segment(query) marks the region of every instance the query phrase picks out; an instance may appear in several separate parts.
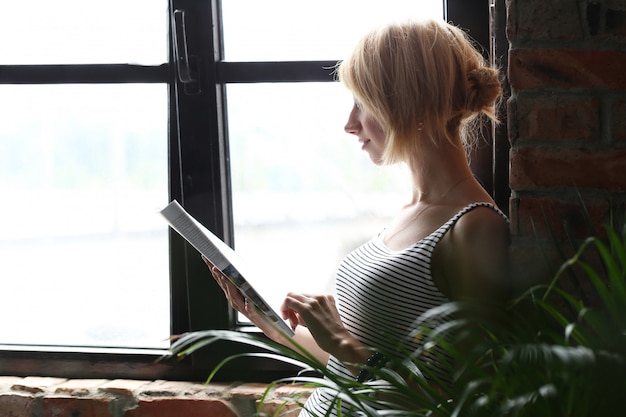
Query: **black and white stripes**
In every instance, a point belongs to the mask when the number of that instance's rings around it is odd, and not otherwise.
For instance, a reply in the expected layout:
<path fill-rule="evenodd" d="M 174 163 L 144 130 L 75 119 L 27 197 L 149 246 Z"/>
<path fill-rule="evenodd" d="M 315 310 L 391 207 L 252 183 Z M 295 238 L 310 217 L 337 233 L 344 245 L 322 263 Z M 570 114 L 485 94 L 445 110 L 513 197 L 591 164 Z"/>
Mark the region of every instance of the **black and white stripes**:
<path fill-rule="evenodd" d="M 345 327 L 365 345 L 385 353 L 413 351 L 419 347 L 420 341 L 412 340 L 408 337 L 415 321 L 420 315 L 430 309 L 442 305 L 450 300 L 435 286 L 431 274 L 431 256 L 436 246 L 445 233 L 466 213 L 478 207 L 489 207 L 505 217 L 497 208 L 488 203 L 474 203 L 466 207 L 428 236 L 404 250 L 394 251 L 388 248 L 378 235 L 346 256 L 339 267 L 336 278 L 336 296 L 339 312 Z M 336 415 L 335 411 L 327 414 L 327 409 L 335 397 L 334 393 L 319 388 L 312 394 L 300 416 L 312 416 Z M 328 366 L 329 370 L 349 378 L 354 376 L 338 361 L 331 356 Z"/>

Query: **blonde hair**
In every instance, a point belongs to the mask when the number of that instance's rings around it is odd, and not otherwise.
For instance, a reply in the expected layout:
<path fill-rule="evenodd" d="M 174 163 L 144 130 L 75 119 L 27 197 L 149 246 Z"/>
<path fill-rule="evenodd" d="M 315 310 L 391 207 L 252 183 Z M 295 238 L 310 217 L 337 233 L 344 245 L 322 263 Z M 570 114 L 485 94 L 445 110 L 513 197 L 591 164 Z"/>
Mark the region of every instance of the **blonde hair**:
<path fill-rule="evenodd" d="M 383 159 L 386 164 L 405 160 L 419 149 L 419 143 L 414 138 L 417 132 L 419 138 L 428 138 L 436 144 L 447 141 L 458 146 L 457 136 L 461 134 L 464 147 L 470 144 L 466 130 L 479 115 L 484 115 L 496 121 L 495 103 L 502 90 L 498 71 L 488 66 L 481 54 L 475 49 L 465 32 L 447 23 L 432 20 L 421 22 L 394 23 L 372 31 L 362 38 L 348 58 L 340 63 L 337 73 L 340 81 L 351 91 L 355 98 L 377 121 L 385 132 L 388 141 Z"/>

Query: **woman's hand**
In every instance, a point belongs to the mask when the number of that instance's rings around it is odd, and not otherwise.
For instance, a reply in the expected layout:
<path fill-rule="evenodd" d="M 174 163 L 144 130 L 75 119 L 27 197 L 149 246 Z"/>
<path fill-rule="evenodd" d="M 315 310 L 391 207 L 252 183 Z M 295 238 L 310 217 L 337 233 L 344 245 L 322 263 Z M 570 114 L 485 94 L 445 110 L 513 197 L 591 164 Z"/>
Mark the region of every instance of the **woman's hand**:
<path fill-rule="evenodd" d="M 233 308 L 241 313 L 245 314 L 246 307 L 246 303 L 245 299 L 241 293 L 217 267 L 209 260 L 206 257 L 202 256 L 203 261 L 207 264 L 213 277 L 225 294 L 227 299 Z"/>
<path fill-rule="evenodd" d="M 342 324 L 333 295 L 310 295 L 289 293 L 286 298 L 281 309 L 284 319 L 288 320 L 296 334 L 292 339 L 286 337 L 274 324 L 267 321 L 257 310 L 252 303 L 247 303 L 244 297 L 236 286 L 213 264 L 203 256 L 204 261 L 209 268 L 213 277 L 224 293 L 227 299 L 233 308 L 245 316 L 271 339 L 277 342 L 296 350 L 304 349 L 315 356 L 321 363 L 326 363 L 329 353 L 348 364 L 353 363 L 363 363 L 371 354 L 345 328 Z M 359 368 L 355 368 L 355 375 Z"/>
<path fill-rule="evenodd" d="M 288 293 L 281 309 L 284 319 L 289 321 L 291 327 L 295 329 L 299 325 L 306 326 L 319 347 L 343 362 L 351 368 L 351 364 L 359 364 L 364 362 L 371 354 L 343 325 L 333 296 L 328 294 L 319 295 Z M 356 366 L 354 373 L 358 373 Z"/>
<path fill-rule="evenodd" d="M 328 294 L 315 295 L 311 294 L 304 294 L 288 293 L 282 306 L 281 311 L 284 319 L 289 321 L 290 325 L 294 329 L 299 325 L 307 327 L 321 348 L 330 352 L 338 342 L 348 336 L 348 333 L 341 321 L 333 296 Z"/>
<path fill-rule="evenodd" d="M 276 326 L 268 321 L 265 317 L 260 314 L 254 304 L 248 302 L 239 290 L 213 263 L 203 256 L 202 258 L 209 268 L 213 277 L 224 293 L 231 306 L 236 310 L 243 315 L 267 335 L 271 339 L 284 345 L 291 346 L 290 342 Z"/>

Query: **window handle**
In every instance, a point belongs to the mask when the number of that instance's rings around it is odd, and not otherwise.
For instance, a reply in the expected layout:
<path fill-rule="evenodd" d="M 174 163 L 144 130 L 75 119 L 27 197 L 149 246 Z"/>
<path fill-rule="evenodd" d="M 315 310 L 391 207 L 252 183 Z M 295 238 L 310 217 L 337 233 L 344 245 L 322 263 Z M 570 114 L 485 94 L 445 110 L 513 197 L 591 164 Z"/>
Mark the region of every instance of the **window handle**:
<path fill-rule="evenodd" d="M 196 80 L 192 73 L 188 52 L 185 22 L 185 14 L 184 10 L 175 10 L 172 25 L 173 42 L 177 73 L 179 81 L 184 84 L 195 82 Z"/>

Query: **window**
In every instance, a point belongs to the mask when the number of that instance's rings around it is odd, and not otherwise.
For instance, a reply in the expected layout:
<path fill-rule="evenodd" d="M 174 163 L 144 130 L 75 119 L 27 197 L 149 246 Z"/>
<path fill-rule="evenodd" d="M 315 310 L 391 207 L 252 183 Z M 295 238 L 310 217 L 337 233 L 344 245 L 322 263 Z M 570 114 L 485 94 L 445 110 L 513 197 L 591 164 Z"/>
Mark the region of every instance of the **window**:
<path fill-rule="evenodd" d="M 5 39 L 19 39 L 0 64 L 0 91 L 5 99 L 2 110 L 11 122 L 0 125 L 0 190 L 14 202 L 3 206 L 0 249 L 7 260 L 1 275 L 13 277 L 7 285 L 12 297 L 0 310 L 17 319 L 1 326 L 0 372 L 65 376 L 154 377 L 201 378 L 225 353 L 222 345 L 187 364 L 153 364 L 170 334 L 209 328 L 232 328 L 242 325 L 213 283 L 198 254 L 167 228 L 155 213 L 171 199 L 178 199 L 190 212 L 268 274 L 264 291 L 275 306 L 287 290 L 328 291 L 339 257 L 378 230 L 404 191 L 395 168 L 375 168 L 342 130 L 352 99 L 332 77 L 332 68 L 365 29 L 380 21 L 418 13 L 443 18 L 442 2 L 388 1 L 383 9 L 378 2 L 361 1 L 296 3 L 285 0 L 195 1 L 110 1 L 96 4 L 67 0 L 61 3 L 29 2 L 28 6 L 11 5 L 13 13 L 30 14 L 29 26 L 3 26 Z M 487 6 L 469 11 L 448 0 L 447 18 L 462 26 L 487 29 Z M 286 249 L 290 265 L 275 266 L 268 261 Z M 264 376 L 278 370 L 269 364 L 253 364 Z M 88 372 L 79 366 L 86 360 L 92 364 Z"/>
<path fill-rule="evenodd" d="M 259 288 L 271 305 L 278 310 L 287 291 L 319 293 L 332 291 L 335 270 L 340 260 L 350 249 L 367 240 L 385 224 L 392 212 L 406 200 L 406 176 L 395 167 L 375 167 L 364 152 L 360 152 L 358 142 L 344 133 L 343 128 L 354 99 L 338 82 L 226 83 L 228 137 L 231 175 L 233 238 L 237 251 L 258 270 Z M 224 59 L 229 62 L 306 61 L 338 59 L 348 54 L 361 35 L 376 24 L 410 15 L 443 19 L 442 0 L 431 0 L 418 3 L 402 0 L 388 1 L 384 8 L 375 7 L 376 2 L 323 0 L 304 4 L 285 0 L 262 2 L 250 0 L 237 2 L 222 2 Z M 269 9 L 282 11 L 293 18 L 287 19 L 281 14 L 270 14 L 267 19 L 257 19 Z M 318 65 L 320 74 L 332 79 L 332 66 Z M 320 22 L 329 30 L 319 30 Z M 349 17 L 358 12 L 359 19 Z"/>
<path fill-rule="evenodd" d="M 163 1 L 132 1 L 82 2 L 77 0 L 14 2 L 2 0 L 0 84 L 2 122 L 0 126 L 0 191 L 4 197 L 0 213 L 0 275 L 4 278 L 0 312 L 5 318 L 0 325 L 0 367 L 2 374 L 77 374 L 83 372 L 78 352 L 89 355 L 90 363 L 98 363 L 95 352 L 105 352 L 121 364 L 133 355 L 156 354 L 168 346 L 167 338 L 171 331 L 168 232 L 156 213 L 168 200 L 168 4 Z M 19 363 L 23 357 L 31 361 L 40 355 L 50 364 L 39 363 L 34 370 L 25 368 Z M 63 357 L 64 366 L 54 361 Z"/>
<path fill-rule="evenodd" d="M 10 295 L 0 305 L 0 314 L 13 320 L 3 320 L 0 343 L 7 344 L 138 347 L 165 347 L 169 328 L 169 295 L 167 231 L 154 213 L 167 199 L 167 89 L 165 85 L 124 84 L 98 85 L 55 84 L 0 86 L 3 102 L 1 112 L 10 122 L 0 126 L 0 188 L 7 199 L 0 209 L 0 246 L 3 253 L 0 274 L 4 277 L 3 292 Z"/>

